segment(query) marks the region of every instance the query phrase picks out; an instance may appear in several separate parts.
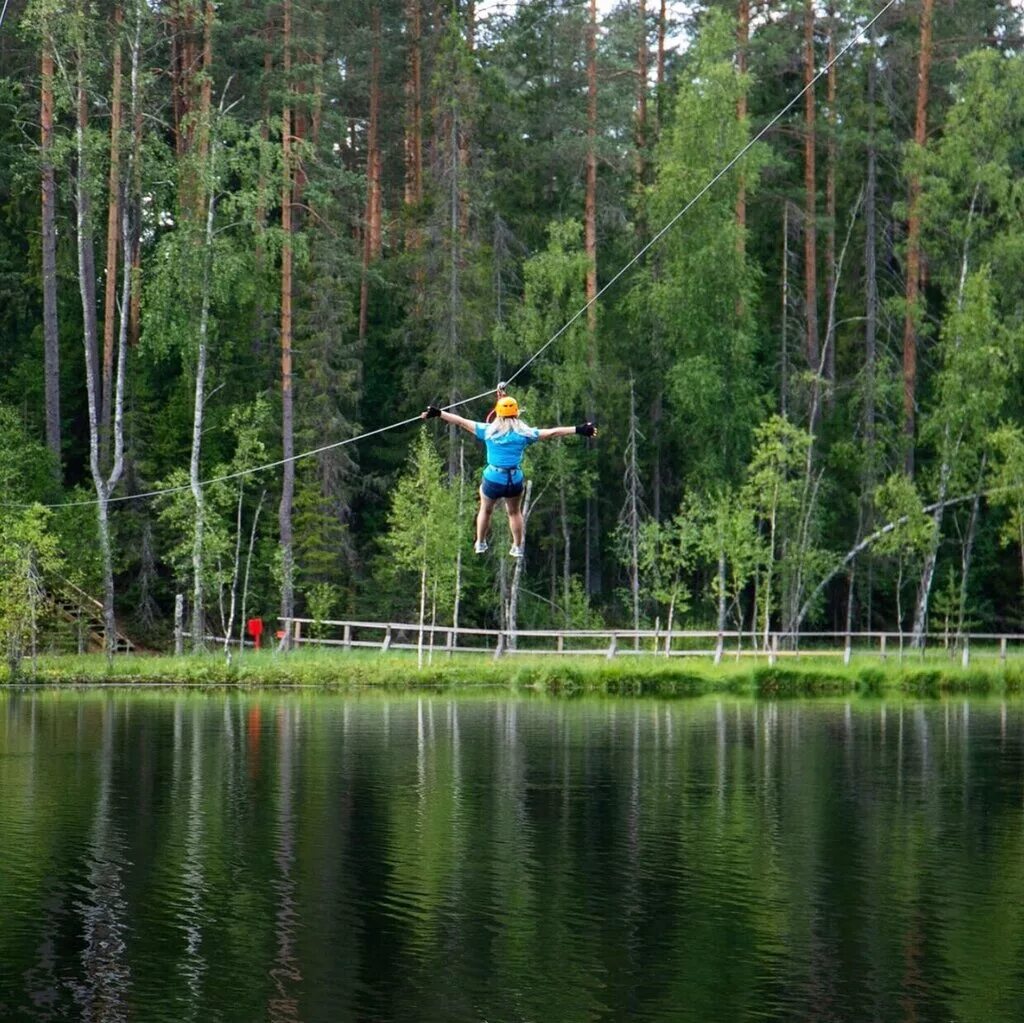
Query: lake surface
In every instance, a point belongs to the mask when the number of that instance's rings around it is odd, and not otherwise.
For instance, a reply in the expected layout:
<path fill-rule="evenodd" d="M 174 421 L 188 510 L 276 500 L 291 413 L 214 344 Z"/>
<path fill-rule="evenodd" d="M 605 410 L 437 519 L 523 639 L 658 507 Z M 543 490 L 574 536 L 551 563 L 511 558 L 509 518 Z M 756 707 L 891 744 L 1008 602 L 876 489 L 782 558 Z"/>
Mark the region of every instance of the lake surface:
<path fill-rule="evenodd" d="M 980 701 L 943 703 L 566 700 L 494 697 L 31 691 L 0 691 L 0 1020 L 179 1021 L 728 1021 L 1024 1021 L 1024 704 Z"/>

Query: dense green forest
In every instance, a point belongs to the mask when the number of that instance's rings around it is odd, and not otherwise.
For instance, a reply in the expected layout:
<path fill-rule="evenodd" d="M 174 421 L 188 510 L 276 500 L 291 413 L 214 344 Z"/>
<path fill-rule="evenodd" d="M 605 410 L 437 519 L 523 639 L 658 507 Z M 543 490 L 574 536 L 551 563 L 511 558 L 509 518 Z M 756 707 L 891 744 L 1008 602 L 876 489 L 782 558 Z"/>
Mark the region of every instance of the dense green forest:
<path fill-rule="evenodd" d="M 0 614 L 15 648 L 58 577 L 104 599 L 108 620 L 152 645 L 169 635 L 179 593 L 195 633 L 235 634 L 248 615 L 452 620 L 468 625 L 670 624 L 768 630 L 899 628 L 919 642 L 927 630 L 1024 628 L 1024 62 L 1021 6 L 1005 0 L 872 0 L 597 4 L 580 0 L 431 4 L 418 0 L 10 0 L 0 32 L 0 451 Z M 597 421 L 601 436 L 538 444 L 528 455 L 527 558 L 471 554 L 480 446 L 435 421 L 381 429 L 487 391 L 520 368 L 650 241 L 655 243 L 515 379 L 512 389 L 531 425 Z M 763 138 L 664 234 L 656 235 L 766 125 Z M 480 398 L 457 411 L 483 420 L 490 402 Z M 825 74 L 776 121 L 776 114 L 837 56 Z"/>

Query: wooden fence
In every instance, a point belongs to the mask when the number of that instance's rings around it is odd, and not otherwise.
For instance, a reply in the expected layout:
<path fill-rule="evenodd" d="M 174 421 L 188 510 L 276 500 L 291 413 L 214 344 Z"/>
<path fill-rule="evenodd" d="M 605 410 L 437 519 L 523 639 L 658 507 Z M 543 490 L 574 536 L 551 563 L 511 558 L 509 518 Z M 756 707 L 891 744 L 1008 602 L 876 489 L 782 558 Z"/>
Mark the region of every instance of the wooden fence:
<path fill-rule="evenodd" d="M 632 629 L 553 630 L 507 630 L 409 623 L 291 618 L 278 620 L 293 644 L 353 649 L 400 650 L 424 650 L 436 654 L 475 653 L 495 656 L 544 655 L 602 656 L 611 659 L 621 656 L 708 657 L 716 662 L 747 657 L 764 658 L 771 665 L 783 658 L 838 657 L 848 664 L 854 654 L 874 656 L 881 661 L 920 657 L 924 651 L 910 646 L 910 634 L 889 632 L 802 632 L 798 635 L 774 632 L 768 635 L 731 631 Z M 961 634 L 932 632 L 926 635 L 926 646 L 929 651 L 941 650 L 967 667 L 974 652 L 1006 661 L 1010 652 L 1024 652 L 1024 634 Z"/>

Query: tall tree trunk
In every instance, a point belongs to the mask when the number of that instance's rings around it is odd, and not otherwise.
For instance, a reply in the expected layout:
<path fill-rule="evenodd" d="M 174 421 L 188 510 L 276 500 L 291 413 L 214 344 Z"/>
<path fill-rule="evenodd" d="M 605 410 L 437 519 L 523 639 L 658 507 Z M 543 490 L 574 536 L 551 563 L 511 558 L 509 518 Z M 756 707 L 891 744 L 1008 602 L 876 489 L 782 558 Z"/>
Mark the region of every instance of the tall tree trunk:
<path fill-rule="evenodd" d="M 423 200 L 422 111 L 422 49 L 421 0 L 407 0 L 406 9 L 409 43 L 405 89 L 405 179 L 404 198 L 407 206 L 418 207 Z M 406 240 L 407 247 L 414 247 L 414 240 L 418 245 L 418 236 L 409 233 Z"/>
<path fill-rule="evenodd" d="M 88 125 L 88 93 L 86 73 L 88 44 L 86 5 L 80 0 L 75 9 L 76 57 L 76 226 L 79 286 L 83 315 L 83 328 L 89 437 L 90 469 L 97 497 L 97 520 L 104 585 L 104 618 L 105 646 L 108 660 L 112 659 L 116 644 L 113 561 L 109 523 L 109 498 L 121 475 L 123 467 L 123 399 L 126 353 L 126 324 L 123 319 L 115 388 L 114 427 L 114 452 L 109 476 L 104 477 L 100 459 L 100 402 L 101 370 L 99 361 L 95 284 L 95 263 L 93 251 L 88 152 L 86 133 Z M 130 275 L 126 267 L 123 282 L 123 304 L 129 301 Z M 133 62 L 138 60 L 137 52 L 133 52 Z"/>
<path fill-rule="evenodd" d="M 204 3 L 202 74 L 199 96 L 199 117 L 194 129 L 197 141 L 195 154 L 200 170 L 193 178 L 195 193 L 188 198 L 192 209 L 198 209 L 200 201 L 205 200 L 205 224 L 203 236 L 203 261 L 200 316 L 194 397 L 193 431 L 190 462 L 190 484 L 195 506 L 195 516 L 192 558 L 193 580 L 192 621 L 191 627 L 193 652 L 205 650 L 206 621 L 205 610 L 204 546 L 205 526 L 205 497 L 201 483 L 201 445 L 205 412 L 205 380 L 208 361 L 209 320 L 212 282 L 213 232 L 216 198 L 216 170 L 211 148 L 212 86 L 212 46 L 213 6 L 211 0 Z"/>
<path fill-rule="evenodd" d="M 940 445 L 940 463 L 937 501 L 933 513 L 933 535 L 926 553 L 918 589 L 913 628 L 913 646 L 924 647 L 930 597 L 941 538 L 942 521 L 949 484 L 954 470 L 954 464 L 959 456 L 963 439 L 963 426 L 958 430 L 957 437 L 953 437 L 954 426 L 947 414 L 943 427 Z M 962 310 L 966 283 L 969 270 L 969 256 L 970 230 L 980 186 L 976 185 L 969 210 L 966 234 L 962 254 L 958 292 L 956 301 L 957 309 Z M 954 342 L 957 348 L 960 342 L 958 337 Z"/>
<path fill-rule="evenodd" d="M 636 70 L 637 82 L 635 120 L 635 135 L 637 184 L 642 194 L 647 177 L 648 117 L 647 104 L 649 65 L 648 33 L 646 0 L 638 0 L 638 23 L 637 66 Z M 645 232 L 641 229 L 641 237 Z"/>
<path fill-rule="evenodd" d="M 737 71 L 743 76 L 747 73 L 749 38 L 749 0 L 739 0 L 737 26 Z M 737 234 L 737 250 L 741 258 L 745 255 L 746 201 L 745 177 L 741 169 L 738 180 L 736 204 L 736 220 L 739 230 Z M 742 87 L 737 102 L 737 118 L 740 123 L 745 122 L 748 114 L 748 100 L 746 88 Z"/>
<path fill-rule="evenodd" d="M 132 281 L 129 315 L 129 343 L 133 348 L 139 344 L 141 330 L 141 232 L 142 210 L 142 164 L 143 110 L 138 53 L 141 47 L 141 40 L 143 12 L 150 10 L 144 0 L 136 0 L 135 34 L 133 44 L 133 61 L 131 75 L 132 132 L 131 169 L 131 212 L 130 257 Z"/>
<path fill-rule="evenodd" d="M 781 285 L 780 348 L 780 414 L 785 418 L 789 407 L 788 393 L 789 381 L 788 323 L 789 301 L 789 263 L 790 259 L 789 240 L 789 202 L 784 199 L 783 212 L 783 243 Z"/>
<path fill-rule="evenodd" d="M 596 0 L 589 0 L 589 19 L 586 38 L 587 54 L 587 135 L 584 225 L 586 268 L 586 299 L 590 304 L 587 314 L 587 323 L 589 335 L 588 356 L 589 368 L 594 371 L 597 322 L 596 296 L 597 292 L 597 240 L 596 235 L 597 149 L 597 13 Z"/>
<path fill-rule="evenodd" d="M 912 647 L 923 648 L 925 643 L 931 592 L 941 539 L 942 524 L 952 471 L 952 466 L 948 454 L 948 446 L 949 432 L 947 423 L 946 442 L 943 446 L 943 453 L 938 485 L 937 500 L 932 510 L 933 538 L 925 556 L 917 593 L 912 631 Z"/>
<path fill-rule="evenodd" d="M 456 563 L 452 618 L 453 632 L 452 642 L 456 643 L 459 624 L 462 588 L 462 546 L 460 542 L 456 556 Z M 462 537 L 465 521 L 465 498 L 466 482 L 464 452 L 464 441 L 460 440 L 459 449 L 459 490 L 457 510 L 458 534 Z"/>
<path fill-rule="evenodd" d="M 283 647 L 289 650 L 291 642 L 290 618 L 294 617 L 294 579 L 292 509 L 295 483 L 292 348 L 292 212 L 291 119 L 291 0 L 284 0 L 282 33 L 285 98 L 282 110 L 282 152 L 283 178 L 281 192 L 281 210 L 282 233 L 280 350 L 281 354 L 283 483 L 279 511 L 279 530 L 282 558 L 281 616 L 285 620 Z"/>
<path fill-rule="evenodd" d="M 512 579 L 509 588 L 506 621 L 506 626 L 509 648 L 515 650 L 517 645 L 517 622 L 518 602 L 524 566 L 524 558 L 517 558 L 515 562 Z M 527 480 L 523 497 L 522 507 L 524 526 L 528 525 L 530 515 L 533 509 L 532 492 L 532 480 Z"/>
<path fill-rule="evenodd" d="M 559 478 L 559 520 L 563 543 L 562 560 L 561 595 L 563 610 L 563 626 L 569 629 L 571 622 L 570 600 L 571 596 L 571 533 L 565 479 Z"/>
<path fill-rule="evenodd" d="M 592 393 L 597 371 L 597 247 L 596 224 L 597 186 L 597 7 L 596 0 L 590 0 L 586 40 L 587 52 L 587 133 L 584 236 L 586 267 L 585 293 L 588 302 L 587 319 L 588 340 L 587 353 L 589 384 L 588 393 Z M 593 594 L 601 591 L 599 561 L 599 524 L 596 503 L 592 496 L 588 496 L 586 503 L 585 575 L 587 592 Z M 587 409 L 588 418 L 594 419 L 597 409 L 591 404 Z"/>
<path fill-rule="evenodd" d="M 979 517 L 980 503 L 987 465 L 987 455 L 983 455 L 981 460 L 973 498 L 970 510 L 967 533 L 964 539 L 961 554 L 961 577 L 958 602 L 956 635 L 958 645 L 963 642 L 964 626 L 969 583 L 969 576 L 971 567 Z"/>
<path fill-rule="evenodd" d="M 921 258 L 920 243 L 921 221 L 919 205 L 922 182 L 916 172 L 910 175 L 909 187 L 904 336 L 903 341 L 903 422 L 905 467 L 908 475 L 913 475 L 915 458 L 917 363 L 917 322 L 921 280 Z M 914 141 L 917 147 L 924 147 L 927 135 L 927 110 L 932 47 L 933 0 L 922 0 L 920 19 L 920 40 Z"/>
<path fill-rule="evenodd" d="M 665 49 L 667 26 L 667 0 L 660 0 L 657 37 L 656 95 L 657 99 L 655 116 L 656 122 L 656 132 L 660 133 L 660 129 L 663 121 L 663 111 L 664 101 L 663 94 L 665 82 Z"/>
<path fill-rule="evenodd" d="M 367 191 L 363 245 L 363 267 L 361 285 L 359 321 L 359 339 L 365 340 L 368 327 L 369 266 L 379 256 L 381 244 L 381 160 L 379 146 L 380 68 L 380 8 L 375 5 L 371 13 L 372 38 L 368 129 L 367 140 Z"/>
<path fill-rule="evenodd" d="M 813 0 L 804 0 L 804 82 L 806 86 L 804 120 L 805 203 L 804 214 L 804 276 L 806 331 L 805 352 L 809 370 L 812 376 L 810 427 L 812 433 L 817 429 L 821 365 L 818 328 L 817 291 L 816 159 L 816 117 L 814 89 L 810 87 L 815 75 L 814 36 L 815 18 Z"/>
<path fill-rule="evenodd" d="M 199 65 L 195 20 L 197 0 L 172 0 L 170 10 L 172 55 L 171 84 L 176 156 L 186 158 L 193 157 L 197 124 L 194 115 L 197 104 L 197 85 Z M 182 216 L 199 220 L 203 204 L 195 166 L 186 162 L 178 180 L 178 206 Z"/>
<path fill-rule="evenodd" d="M 316 40 L 316 48 L 313 59 L 314 70 L 313 101 L 311 114 L 310 137 L 314 147 L 318 146 L 322 122 L 324 82 L 324 67 L 326 43 L 324 21 L 321 13 Z"/>
<path fill-rule="evenodd" d="M 877 475 L 876 456 L 876 383 L 878 303 L 877 258 L 877 172 L 876 101 L 877 58 L 874 27 L 871 29 L 867 85 L 868 121 L 866 148 L 867 164 L 865 190 L 865 331 L 863 412 L 864 465 L 862 503 L 864 528 L 870 530 L 871 520 L 870 514 Z"/>
<path fill-rule="evenodd" d="M 116 315 L 117 267 L 120 220 L 121 187 L 120 182 L 120 143 L 122 108 L 121 95 L 122 64 L 121 33 L 123 22 L 122 4 L 117 2 L 114 13 L 114 43 L 112 77 L 108 193 L 107 239 L 103 331 L 103 348 L 100 427 L 101 433 L 101 460 L 105 465 L 109 448 L 112 405 L 111 391 L 114 354 L 114 334 Z"/>
<path fill-rule="evenodd" d="M 190 462 L 190 484 L 195 505 L 195 517 L 192 558 L 193 568 L 192 637 L 193 651 L 197 653 L 205 649 L 205 626 L 203 549 L 205 528 L 205 497 L 201 481 L 201 446 L 205 408 L 205 379 L 208 360 L 208 345 L 215 196 L 216 183 L 214 162 L 211 158 L 207 170 L 207 201 L 206 220 L 203 244 L 203 265 L 201 302 L 194 400 L 193 432 Z"/>
<path fill-rule="evenodd" d="M 638 461 L 638 422 L 636 414 L 635 387 L 632 378 L 630 384 L 630 411 L 625 456 L 626 469 L 624 480 L 626 499 L 620 519 L 628 544 L 630 585 L 634 630 L 639 630 L 640 604 L 639 545 L 641 522 L 641 489 Z M 639 638 L 634 636 L 634 648 L 639 649 Z"/>
<path fill-rule="evenodd" d="M 48 30 L 45 25 L 41 57 L 41 130 L 40 137 L 41 159 L 41 203 L 44 364 L 47 446 L 54 457 L 58 478 L 62 477 L 61 462 L 61 434 L 59 370 L 60 360 L 57 297 L 55 199 L 55 175 L 52 156 L 54 99 L 53 85 L 54 61 Z"/>
<path fill-rule="evenodd" d="M 447 141 L 449 184 L 449 276 L 447 320 L 450 375 L 449 404 L 454 404 L 457 399 L 457 371 L 460 365 L 459 329 L 462 309 L 461 274 L 466 227 L 464 211 L 468 206 L 461 186 L 462 178 L 461 168 L 464 155 L 461 140 L 459 106 L 456 100 L 451 111 L 448 124 L 449 136 Z M 456 436 L 458 429 L 453 422 L 448 429 L 448 479 L 454 478 L 456 467 Z"/>
<path fill-rule="evenodd" d="M 830 309 L 834 307 L 837 285 L 836 250 L 837 188 L 836 183 L 837 163 L 837 70 L 834 61 L 836 53 L 835 35 L 836 29 L 835 4 L 829 4 L 828 13 L 827 59 L 829 63 L 827 78 L 827 114 L 828 134 L 826 154 L 826 218 L 827 222 L 825 262 L 826 266 L 826 299 Z M 834 404 L 836 345 L 834 317 L 830 315 L 825 339 L 824 370 L 825 404 L 830 410 Z"/>
<path fill-rule="evenodd" d="M 201 165 L 205 167 L 207 163 L 211 134 L 210 118 L 212 91 L 213 63 L 212 36 L 214 21 L 214 6 L 212 0 L 205 0 L 203 22 L 203 47 L 202 70 L 200 89 L 200 115 L 198 127 L 199 134 L 198 151 Z"/>
<path fill-rule="evenodd" d="M 91 201 L 88 178 L 89 172 L 86 139 L 88 127 L 88 100 L 85 77 L 85 39 L 79 39 L 76 101 L 77 105 L 76 137 L 77 141 L 77 169 L 76 192 L 79 259 L 79 282 L 82 302 L 84 335 L 88 376 L 96 393 L 89 397 L 90 404 L 96 403 L 97 427 L 98 423 L 101 380 L 98 371 L 98 337 L 95 260 L 92 233 Z M 84 22 L 85 12 L 80 2 L 79 16 Z M 84 26 L 78 30 L 84 34 Z"/>

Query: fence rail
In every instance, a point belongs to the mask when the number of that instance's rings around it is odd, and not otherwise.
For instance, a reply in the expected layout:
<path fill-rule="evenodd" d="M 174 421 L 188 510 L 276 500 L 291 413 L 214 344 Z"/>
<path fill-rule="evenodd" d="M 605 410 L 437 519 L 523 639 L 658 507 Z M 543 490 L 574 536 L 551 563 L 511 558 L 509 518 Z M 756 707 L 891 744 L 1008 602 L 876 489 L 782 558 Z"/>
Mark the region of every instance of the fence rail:
<path fill-rule="evenodd" d="M 287 633 L 290 643 L 350 649 L 421 650 L 448 655 L 459 653 L 489 654 L 493 656 L 540 655 L 604 656 L 609 659 L 621 656 L 706 657 L 718 663 L 726 659 L 765 658 L 770 665 L 784 658 L 840 657 L 848 664 L 854 654 L 871 655 L 883 661 L 921 655 L 925 650 L 943 650 L 967 667 L 973 654 L 989 655 L 1005 662 L 1010 652 L 1024 652 L 1024 634 L 927 632 L 924 648 L 911 648 L 909 634 L 883 631 L 843 632 L 760 633 L 709 630 L 615 629 L 531 629 L 507 630 L 432 624 L 349 620 L 319 620 L 297 617 L 280 619 L 279 639 Z"/>

